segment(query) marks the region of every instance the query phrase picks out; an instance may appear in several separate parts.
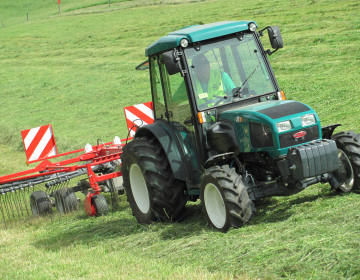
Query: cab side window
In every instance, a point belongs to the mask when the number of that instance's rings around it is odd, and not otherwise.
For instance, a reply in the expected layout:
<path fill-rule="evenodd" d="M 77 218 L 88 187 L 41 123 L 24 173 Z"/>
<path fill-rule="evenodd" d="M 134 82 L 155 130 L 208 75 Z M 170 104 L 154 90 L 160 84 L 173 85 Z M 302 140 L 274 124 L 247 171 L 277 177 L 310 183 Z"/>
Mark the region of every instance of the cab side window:
<path fill-rule="evenodd" d="M 155 117 L 155 119 L 161 119 L 165 118 L 166 114 L 166 110 L 164 97 L 161 82 L 159 70 L 159 66 L 157 58 L 157 56 L 153 56 L 149 58 L 150 67 L 150 71 L 151 87 L 153 95 L 153 102 Z"/>

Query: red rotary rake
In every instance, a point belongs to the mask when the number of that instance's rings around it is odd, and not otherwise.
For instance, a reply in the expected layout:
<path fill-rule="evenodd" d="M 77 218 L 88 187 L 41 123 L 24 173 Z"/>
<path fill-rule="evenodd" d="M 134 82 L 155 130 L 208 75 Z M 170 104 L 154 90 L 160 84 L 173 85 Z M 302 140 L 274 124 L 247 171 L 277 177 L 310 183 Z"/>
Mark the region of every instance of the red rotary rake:
<path fill-rule="evenodd" d="M 122 184 L 122 175 L 120 171 L 122 148 L 130 138 L 122 139 L 116 136 L 113 142 L 104 143 L 98 138 L 97 145 L 93 146 L 86 144 L 85 148 L 69 152 L 58 154 L 51 125 L 21 131 L 28 163 L 40 162 L 35 168 L 20 172 L 0 177 L 0 214 L 3 218 L 5 227 L 12 226 L 13 222 L 20 219 L 30 219 L 31 214 L 35 217 L 52 215 L 54 206 L 61 215 L 78 209 L 79 198 L 74 193 L 81 192 L 85 195 L 84 204 L 87 215 L 96 216 L 106 215 L 109 211 L 109 207 L 105 197 L 99 192 L 111 192 L 111 203 L 115 204 L 118 200 L 118 194 L 125 193 Z M 134 134 L 137 127 L 152 122 L 153 118 L 152 101 L 124 108 L 130 135 Z M 71 155 L 80 154 L 75 157 L 54 163 L 48 160 Z M 70 180 L 79 177 L 76 186 L 70 187 Z M 135 122 L 140 119 L 139 125 Z"/>
<path fill-rule="evenodd" d="M 109 211 L 108 205 L 103 195 L 100 194 L 101 191 L 114 193 L 123 191 L 120 168 L 120 156 L 122 152 L 123 141 L 127 141 L 128 139 L 121 140 L 116 136 L 113 142 L 100 144 L 98 138 L 98 143 L 96 146 L 86 145 L 85 149 L 77 150 L 44 158 L 40 158 L 31 162 L 42 161 L 34 168 L 29 170 L 0 177 L 0 209 L 6 228 L 8 223 L 11 225 L 12 221 L 21 218 L 30 217 L 30 210 L 35 217 L 52 214 L 52 207 L 55 206 L 60 213 L 67 213 L 78 209 L 78 200 L 74 193 L 79 191 L 87 195 L 84 202 L 86 213 L 91 216 L 106 215 Z M 54 163 L 50 163 L 49 159 L 60 157 L 85 151 L 85 152 L 73 158 Z M 84 179 L 79 181 L 77 185 L 73 187 L 68 187 L 70 180 L 83 175 L 87 175 L 88 180 Z"/>

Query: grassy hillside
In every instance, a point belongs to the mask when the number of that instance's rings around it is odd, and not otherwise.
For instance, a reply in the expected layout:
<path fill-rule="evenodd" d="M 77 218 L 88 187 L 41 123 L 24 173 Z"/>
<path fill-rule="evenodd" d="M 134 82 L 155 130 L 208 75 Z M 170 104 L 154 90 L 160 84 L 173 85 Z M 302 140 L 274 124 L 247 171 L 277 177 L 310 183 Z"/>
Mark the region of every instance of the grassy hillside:
<path fill-rule="evenodd" d="M 123 107 L 151 100 L 147 73 L 133 69 L 145 59 L 144 49 L 155 40 L 171 31 L 190 25 L 226 20 L 252 19 L 261 27 L 278 24 L 282 32 L 285 47 L 270 57 L 278 81 L 288 98 L 301 101 L 308 104 L 317 111 L 324 125 L 340 122 L 343 130 L 353 129 L 360 132 L 359 92 L 360 88 L 359 71 L 360 4 L 358 0 L 237 1 L 233 0 L 162 0 L 111 1 L 110 8 L 107 1 L 85 0 L 62 1 L 62 14 L 58 13 L 57 1 L 4 0 L 0 4 L 0 20 L 4 20 L 4 28 L 0 29 L 0 137 L 0 175 L 26 169 L 20 130 L 52 123 L 60 152 L 82 147 L 88 142 L 95 144 L 98 137 L 110 142 L 115 135 L 125 138 L 126 128 Z M 189 203 L 188 208 L 188 220 L 178 224 L 155 224 L 147 226 L 137 224 L 124 196 L 120 205 L 120 211 L 101 218 L 89 218 L 82 212 L 71 216 L 20 224 L 16 229 L 0 230 L 0 279 L 72 279 L 76 278 L 167 279 L 272 279 L 276 278 L 305 279 L 360 279 L 360 216 L 359 212 L 360 196 L 356 194 L 338 196 L 332 193 L 328 185 L 316 185 L 296 195 L 286 198 L 270 198 L 257 207 L 258 211 L 252 222 L 245 227 L 222 234 L 207 227 L 200 203 Z M 268 38 L 263 38 L 264 44 L 268 47 Z M 27 11 L 30 19 L 26 23 Z"/>

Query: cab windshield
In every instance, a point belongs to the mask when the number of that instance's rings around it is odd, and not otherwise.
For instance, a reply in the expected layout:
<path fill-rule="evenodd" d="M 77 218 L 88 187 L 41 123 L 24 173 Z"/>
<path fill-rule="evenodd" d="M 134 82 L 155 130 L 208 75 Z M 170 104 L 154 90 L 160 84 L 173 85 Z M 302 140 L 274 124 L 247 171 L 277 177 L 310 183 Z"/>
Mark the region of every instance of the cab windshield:
<path fill-rule="evenodd" d="M 275 87 L 271 79 L 267 68 L 252 34 L 243 34 L 238 37 L 231 38 L 223 41 L 202 45 L 198 51 L 193 48 L 185 49 L 186 58 L 189 66 L 192 84 L 196 99 L 198 109 L 202 110 L 241 100 L 250 97 L 270 93 L 275 91 Z"/>

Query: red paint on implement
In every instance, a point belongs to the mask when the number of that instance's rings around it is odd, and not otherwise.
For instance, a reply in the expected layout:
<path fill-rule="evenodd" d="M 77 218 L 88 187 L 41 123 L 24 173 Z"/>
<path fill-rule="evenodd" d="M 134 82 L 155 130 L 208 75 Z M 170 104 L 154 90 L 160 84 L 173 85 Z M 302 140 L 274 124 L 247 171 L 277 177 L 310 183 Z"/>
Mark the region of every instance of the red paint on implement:
<path fill-rule="evenodd" d="M 94 216 L 96 215 L 96 211 L 95 206 L 92 202 L 92 201 L 91 197 L 99 193 L 94 193 L 88 192 L 84 201 L 84 205 L 86 213 L 90 216 Z"/>

